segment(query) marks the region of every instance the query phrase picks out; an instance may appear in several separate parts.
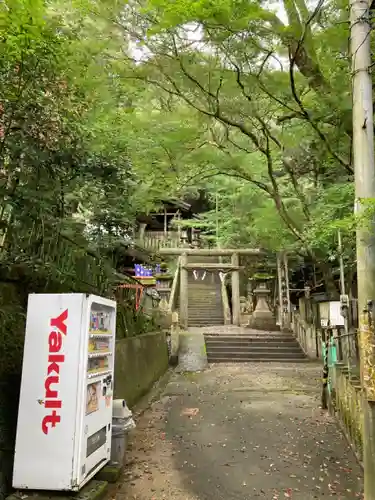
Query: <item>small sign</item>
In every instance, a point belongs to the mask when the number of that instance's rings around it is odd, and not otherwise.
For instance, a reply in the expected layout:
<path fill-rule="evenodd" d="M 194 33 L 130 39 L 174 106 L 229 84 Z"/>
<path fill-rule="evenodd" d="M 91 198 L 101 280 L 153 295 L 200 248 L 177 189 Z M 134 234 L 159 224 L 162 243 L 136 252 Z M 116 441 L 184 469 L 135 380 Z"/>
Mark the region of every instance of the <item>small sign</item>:
<path fill-rule="evenodd" d="M 87 388 L 86 410 L 86 415 L 87 415 L 96 411 L 99 409 L 99 396 L 101 388 L 101 384 L 100 382 L 96 382 L 88 385 Z"/>
<path fill-rule="evenodd" d="M 87 450 L 86 457 L 88 457 L 92 454 L 98 449 L 106 443 L 107 432 L 106 431 L 106 426 L 101 429 L 87 438 Z"/>
<path fill-rule="evenodd" d="M 221 271 L 220 270 L 219 275 L 221 282 L 224 282 L 227 273 L 225 273 Z"/>
<path fill-rule="evenodd" d="M 321 327 L 328 327 L 328 319 L 321 319 Z"/>

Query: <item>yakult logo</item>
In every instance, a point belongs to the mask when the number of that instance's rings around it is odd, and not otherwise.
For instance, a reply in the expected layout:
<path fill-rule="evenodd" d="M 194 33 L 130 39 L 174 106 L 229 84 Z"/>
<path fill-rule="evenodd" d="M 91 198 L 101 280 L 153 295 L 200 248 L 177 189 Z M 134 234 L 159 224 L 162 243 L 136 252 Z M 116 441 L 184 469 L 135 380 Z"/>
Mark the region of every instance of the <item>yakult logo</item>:
<path fill-rule="evenodd" d="M 62 406 L 62 402 L 59 396 L 60 368 L 65 360 L 65 355 L 60 353 L 63 343 L 63 339 L 67 334 L 67 327 L 65 323 L 68 317 L 68 311 L 67 309 L 57 317 L 50 320 L 51 330 L 48 339 L 49 350 L 47 374 L 44 385 L 45 389 L 45 398 L 43 403 L 45 408 L 52 411 L 43 418 L 41 426 L 44 433 L 48 434 L 50 428 L 54 428 L 61 421 L 60 410 Z"/>

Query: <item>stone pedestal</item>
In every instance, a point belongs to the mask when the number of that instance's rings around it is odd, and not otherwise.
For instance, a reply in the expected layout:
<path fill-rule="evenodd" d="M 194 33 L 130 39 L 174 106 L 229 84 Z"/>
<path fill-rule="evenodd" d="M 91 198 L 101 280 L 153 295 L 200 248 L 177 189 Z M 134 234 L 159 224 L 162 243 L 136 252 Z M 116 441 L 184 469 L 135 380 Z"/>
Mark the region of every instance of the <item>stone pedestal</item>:
<path fill-rule="evenodd" d="M 267 299 L 270 293 L 265 284 L 262 284 L 254 290 L 254 294 L 256 295 L 257 301 L 255 309 L 250 319 L 249 323 L 249 327 L 254 329 L 272 331 L 278 330 L 276 323 L 276 319 L 274 315 L 271 311 L 268 304 Z"/>

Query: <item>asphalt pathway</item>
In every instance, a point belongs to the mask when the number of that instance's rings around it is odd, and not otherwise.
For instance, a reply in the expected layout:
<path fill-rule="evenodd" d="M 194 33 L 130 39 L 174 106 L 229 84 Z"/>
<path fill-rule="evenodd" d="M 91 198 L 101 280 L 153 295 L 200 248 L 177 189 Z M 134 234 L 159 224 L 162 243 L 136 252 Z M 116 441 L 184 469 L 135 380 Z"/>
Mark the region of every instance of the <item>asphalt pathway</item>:
<path fill-rule="evenodd" d="M 323 499 L 333 497 L 339 500 L 362 498 L 362 470 L 332 417 L 319 408 L 321 367 L 313 364 L 278 364 L 254 364 L 214 365 L 204 372 L 196 374 L 174 374 L 159 400 L 142 415 L 132 436 L 122 481 L 119 485 L 116 496 L 118 500 L 247 500 L 267 499 L 272 500 L 290 498 L 297 500 Z"/>

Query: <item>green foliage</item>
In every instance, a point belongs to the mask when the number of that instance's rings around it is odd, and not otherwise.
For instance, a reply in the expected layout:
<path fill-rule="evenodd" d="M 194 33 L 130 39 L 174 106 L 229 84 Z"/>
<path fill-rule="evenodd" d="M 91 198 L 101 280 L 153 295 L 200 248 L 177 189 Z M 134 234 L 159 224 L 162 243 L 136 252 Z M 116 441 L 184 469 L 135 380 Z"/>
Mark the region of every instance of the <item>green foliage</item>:
<path fill-rule="evenodd" d="M 271 252 L 286 250 L 306 256 L 318 264 L 326 265 L 327 255 L 336 256 L 337 230 L 341 229 L 347 262 L 354 258 L 353 180 L 351 163 L 350 68 L 347 52 L 348 27 L 346 5 L 340 0 L 329 0 L 324 9 L 312 10 L 304 0 L 284 0 L 277 13 L 269 3 L 257 1 L 159 0 L 136 2 L 75 0 L 68 5 L 61 0 L 14 0 L 0 5 L 0 264 L 11 273 L 24 276 L 26 269 L 63 288 L 95 290 L 111 294 L 115 276 L 107 258 L 113 248 L 132 241 L 136 214 L 155 209 L 164 197 L 192 195 L 204 188 L 216 208 L 185 224 L 201 228 L 207 242 L 223 245 L 261 247 Z"/>
<path fill-rule="evenodd" d="M 342 0 L 328 0 L 322 9 L 314 9 L 304 0 L 283 0 L 275 12 L 272 3 L 255 0 L 152 0 L 127 2 L 120 0 L 0 0 L 0 281 L 15 284 L 16 292 L 8 293 L 13 306 L 0 300 L 1 366 L 8 373 L 19 371 L 26 295 L 28 291 L 89 291 L 112 296 L 118 280 L 108 256 L 133 240 L 135 215 L 157 208 L 161 200 L 173 196 L 195 195 L 201 188 L 209 194 L 214 209 L 185 224 L 201 228 L 207 242 L 224 246 L 261 247 L 272 253 L 284 249 L 313 261 L 329 281 L 337 254 L 337 230 L 341 230 L 348 269 L 354 261 L 354 228 L 373 217 L 373 203 L 368 204 L 366 221 L 357 221 L 352 214 L 354 193 L 351 160 L 351 128 L 350 67 L 347 46 L 349 34 L 347 3 Z M 130 294 L 121 298 L 118 323 L 125 336 L 154 328 L 154 321 L 134 311 L 134 296 Z"/>
<path fill-rule="evenodd" d="M 11 282 L 26 292 L 86 292 L 112 296 L 118 280 L 108 256 L 110 249 L 120 240 L 126 243 L 131 240 L 136 210 L 142 205 L 134 201 L 138 199 L 138 183 L 132 164 L 128 135 L 132 100 L 140 91 L 131 83 L 121 79 L 118 58 L 123 54 L 124 39 L 105 16 L 110 11 L 115 14 L 115 5 L 110 2 L 72 1 L 68 7 L 64 1 L 13 0 L 0 3 L 0 278 L 2 282 Z M 0 354 L 2 367 L 8 372 L 19 370 L 20 353 L 17 346 L 8 340 L 7 331 L 22 339 L 26 300 L 24 296 L 21 301 L 14 300 L 13 314 L 9 314 L 9 303 L 0 304 L 0 321 L 1 343 L 5 351 Z M 143 327 L 137 318 L 137 325 L 131 331 L 141 332 Z"/>
<path fill-rule="evenodd" d="M 91 233 L 110 232 L 115 226 L 125 230 L 129 227 L 132 216 L 127 195 L 132 184 L 128 175 L 130 168 L 126 142 L 115 135 L 113 124 L 121 119 L 118 102 L 117 89 L 111 80 L 111 68 L 109 61 L 113 43 L 102 41 L 110 25 L 95 27 L 87 15 L 83 24 L 80 10 L 74 11 L 69 25 L 64 25 L 57 3 L 14 1 L 1 13 L 0 52 L 0 133 L 0 154 L 1 174 L 0 185 L 2 228 L 2 257 L 9 265 L 15 261 L 34 266 L 43 266 L 55 274 L 80 275 L 76 268 L 88 248 L 87 233 L 89 227 L 91 244 L 99 248 L 98 236 L 94 240 Z M 122 210 L 121 217 L 114 215 L 109 225 L 103 206 L 118 211 Z M 63 241 L 79 241 L 76 247 L 64 252 Z M 92 286 L 96 288 L 101 278 L 93 276 Z M 91 272 L 87 269 L 84 281 L 89 282 Z M 99 34 L 97 43 L 92 43 Z M 84 220 L 79 216 L 86 213 Z"/>
<path fill-rule="evenodd" d="M 220 228 L 220 244 L 261 246 L 272 251 L 284 249 L 305 254 L 319 263 L 336 246 L 336 234 L 339 226 L 349 242 L 353 227 L 350 221 L 353 199 L 351 156 L 351 129 L 350 68 L 347 52 L 348 27 L 346 6 L 339 0 L 332 0 L 322 9 L 311 10 L 304 0 L 285 0 L 277 13 L 265 2 L 234 2 L 230 0 L 189 2 L 178 0 L 173 5 L 163 0 L 150 0 L 141 6 L 133 3 L 124 16 L 123 27 L 130 37 L 138 37 L 147 51 L 147 57 L 133 67 L 133 75 L 151 88 L 170 104 L 167 110 L 162 108 L 156 117 L 163 125 L 154 130 L 149 140 L 168 143 L 169 158 L 178 150 L 178 158 L 186 161 L 186 168 L 177 161 L 171 172 L 156 164 L 153 175 L 157 178 L 161 171 L 164 185 L 181 193 L 189 186 L 198 184 L 218 197 L 218 210 L 205 214 L 199 224 L 209 239 L 215 237 L 218 223 Z M 184 136 L 194 137 L 193 130 L 199 131 L 193 155 Z M 165 127 L 163 137 L 158 134 L 172 116 L 176 129 L 171 135 Z M 181 126 L 175 116 L 185 117 L 188 106 L 192 117 Z M 129 32 L 127 26 L 134 18 L 145 22 L 132 23 L 133 29 Z M 277 16 L 283 11 L 286 22 Z M 176 144 L 180 131 L 183 139 Z"/>

